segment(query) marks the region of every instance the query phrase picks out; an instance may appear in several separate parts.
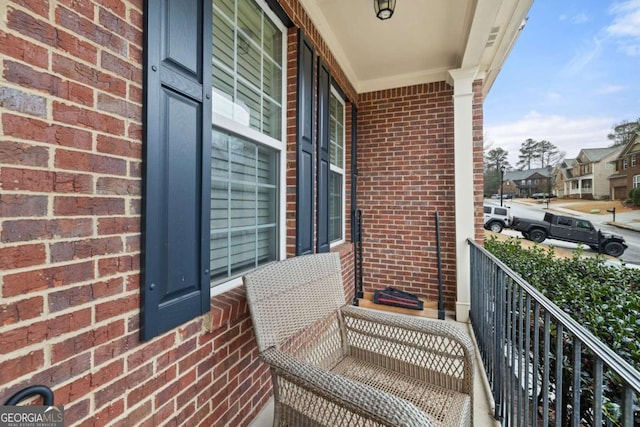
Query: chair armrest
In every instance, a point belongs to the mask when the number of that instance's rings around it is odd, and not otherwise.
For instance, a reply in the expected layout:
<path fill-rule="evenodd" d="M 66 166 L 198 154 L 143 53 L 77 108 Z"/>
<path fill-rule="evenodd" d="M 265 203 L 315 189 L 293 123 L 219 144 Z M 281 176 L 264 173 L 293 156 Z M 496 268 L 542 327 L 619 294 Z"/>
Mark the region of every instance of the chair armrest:
<path fill-rule="evenodd" d="M 312 420 L 313 424 L 333 426 L 355 423 L 358 419 L 372 421 L 380 425 L 393 426 L 434 426 L 428 416 L 411 403 L 392 395 L 325 370 L 299 360 L 288 354 L 272 347 L 261 353 L 261 359 L 269 365 L 273 374 L 274 392 L 277 417 L 279 405 L 283 405 L 287 411 L 295 413 L 289 421 L 295 424 L 301 420 Z"/>
<path fill-rule="evenodd" d="M 368 361 L 439 386 L 458 391 L 472 396 L 475 351 L 470 337 L 460 328 L 450 322 L 428 319 L 412 316 L 405 316 L 351 306 L 345 306 L 340 309 L 344 323 L 347 352 L 354 357 Z"/>

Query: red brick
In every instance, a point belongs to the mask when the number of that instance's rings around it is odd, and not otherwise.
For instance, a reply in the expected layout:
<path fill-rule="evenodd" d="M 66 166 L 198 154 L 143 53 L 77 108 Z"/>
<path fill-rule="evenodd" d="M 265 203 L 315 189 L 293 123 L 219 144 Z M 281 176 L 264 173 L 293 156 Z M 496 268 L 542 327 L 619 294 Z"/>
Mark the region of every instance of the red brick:
<path fill-rule="evenodd" d="M 47 116 L 47 102 L 44 97 L 28 93 L 15 88 L 4 86 L 6 87 L 0 87 L 0 103 L 5 111 L 12 111 L 43 118 Z"/>
<path fill-rule="evenodd" d="M 27 13 L 21 10 L 17 10 L 12 8 L 8 8 L 6 17 L 7 27 L 18 31 L 26 37 L 34 39 L 53 47 L 56 47 L 56 29 L 49 23 L 43 20 L 38 19 L 33 15 Z"/>
<path fill-rule="evenodd" d="M 167 334 L 141 347 L 132 354 L 127 357 L 127 365 L 130 370 L 135 369 L 150 360 L 160 355 L 168 349 L 171 349 L 176 343 L 174 334 Z"/>
<path fill-rule="evenodd" d="M 55 165 L 57 168 L 71 170 L 79 170 L 97 173 L 117 175 L 126 175 L 126 161 L 122 159 L 99 155 L 74 151 L 61 150 L 57 150 L 55 158 Z"/>
<path fill-rule="evenodd" d="M 43 298 L 44 297 L 39 296 L 30 298 L 18 300 L 18 301 L 2 304 L 0 304 L 0 326 L 5 326 L 36 318 L 42 315 L 44 309 Z"/>
<path fill-rule="evenodd" d="M 65 238 L 82 237 L 91 235 L 93 230 L 93 220 L 88 218 L 79 218 L 77 219 L 63 219 L 49 220 L 45 219 L 37 220 L 7 220 L 3 222 L 1 241 L 5 243 L 43 239 L 50 239 L 56 236 L 59 238 Z"/>
<path fill-rule="evenodd" d="M 97 151 L 102 153 L 137 159 L 142 159 L 142 146 L 139 141 L 131 141 L 106 135 L 98 135 L 97 142 Z"/>
<path fill-rule="evenodd" d="M 117 418 L 124 413 L 125 408 L 124 399 L 121 398 L 113 401 L 107 406 L 100 411 L 94 414 L 93 418 L 95 427 L 105 427 L 109 425 L 113 420 Z"/>
<path fill-rule="evenodd" d="M 72 260 L 90 258 L 98 256 L 120 253 L 124 247 L 120 237 L 105 238 L 54 243 L 50 245 L 51 258 L 51 262 L 55 263 Z"/>
<path fill-rule="evenodd" d="M 34 196 L 24 195 L 0 194 L 0 217 L 6 218 L 13 217 L 40 217 L 46 215 L 48 202 L 46 196 Z"/>
<path fill-rule="evenodd" d="M 98 221 L 98 235 L 105 235 L 118 234 L 118 235 L 134 233 L 139 233 L 141 229 L 140 218 L 112 217 L 100 218 Z"/>
<path fill-rule="evenodd" d="M 28 375 L 38 369 L 42 368 L 44 364 L 44 355 L 42 350 L 36 350 L 25 355 L 23 354 L 11 359 L 5 359 L 0 362 L 0 384 L 7 384 L 11 381 L 23 376 Z"/>
<path fill-rule="evenodd" d="M 104 178 L 98 178 L 96 189 L 96 194 L 107 195 L 138 196 L 141 196 L 141 184 L 140 180 L 133 180 L 108 177 Z"/>
<path fill-rule="evenodd" d="M 76 264 L 30 271 L 12 274 L 5 274 L 2 291 L 4 297 L 10 297 L 24 294 L 44 289 L 68 285 L 92 279 L 94 275 L 93 268 L 93 262 L 86 262 Z"/>
<path fill-rule="evenodd" d="M 140 266 L 138 257 L 130 256 L 119 256 L 121 257 L 116 257 L 104 259 L 100 259 L 98 262 L 98 269 L 101 276 L 105 276 L 110 275 L 117 273 L 124 273 L 138 270 Z"/>
<path fill-rule="evenodd" d="M 86 38 L 98 45 L 122 55 L 126 55 L 126 42 L 116 33 L 107 30 L 95 24 L 91 21 L 63 7 L 56 8 L 56 22 L 81 38 Z"/>
<path fill-rule="evenodd" d="M 85 128 L 99 131 L 116 135 L 124 135 L 124 121 L 111 116 L 99 113 L 95 111 L 65 104 L 57 102 L 53 102 L 53 116 L 54 120 L 73 125 L 78 125 Z"/>
<path fill-rule="evenodd" d="M 91 390 L 90 375 L 85 375 L 55 390 L 55 399 L 64 402 L 73 402 L 85 397 L 88 396 Z M 66 416 L 64 421 L 68 421 Z M 67 415 L 66 410 L 65 411 L 65 416 Z"/>
<path fill-rule="evenodd" d="M 143 139 L 142 138 L 142 131 L 143 129 L 141 125 L 136 123 L 130 123 L 128 128 L 127 130 L 127 134 L 126 136 L 132 139 L 139 140 Z"/>
<path fill-rule="evenodd" d="M 138 344 L 138 338 L 137 334 L 128 334 L 130 335 L 123 336 L 115 340 L 94 348 L 94 363 L 96 367 L 123 354 Z M 127 377 L 127 381 L 131 380 L 133 385 L 138 382 L 145 378 L 136 379 L 137 377 L 130 372 L 129 376 Z M 145 370 L 149 368 L 152 372 L 152 367 L 145 365 L 146 366 Z M 141 369 L 135 372 L 142 372 Z"/>
<path fill-rule="evenodd" d="M 59 215 L 85 215 L 89 216 L 110 215 L 122 215 L 125 213 L 124 206 L 124 200 L 116 198 L 96 197 L 66 197 L 60 196 L 55 198 L 54 203 L 54 214 Z"/>
<path fill-rule="evenodd" d="M 134 104 L 123 99 L 114 97 L 103 93 L 98 93 L 97 106 L 99 110 L 107 113 L 125 118 L 132 119 L 141 122 L 142 118 L 142 105 Z"/>
<path fill-rule="evenodd" d="M 7 165 L 8 164 L 14 164 L 27 167 L 32 166 L 44 167 L 47 166 L 49 157 L 49 152 L 46 147 L 35 146 L 28 144 L 10 141 L 0 141 L 0 163 Z"/>
<path fill-rule="evenodd" d="M 65 404 L 64 413 L 64 419 L 65 425 L 81 425 L 84 427 L 92 427 L 92 418 L 85 420 L 82 419 L 91 415 L 91 403 L 89 397 L 84 399 L 74 401 L 73 404 Z M 57 390 L 54 390 L 56 403 L 57 405 L 58 397 Z"/>
<path fill-rule="evenodd" d="M 115 339 L 124 334 L 124 325 L 122 321 L 116 321 L 108 325 L 89 331 L 83 333 L 79 333 L 64 341 L 53 344 L 51 352 L 53 363 L 58 363 L 85 351 L 89 350 L 94 347 Z"/>
<path fill-rule="evenodd" d="M 11 191 L 15 191 L 19 190 L 37 192 L 52 192 L 54 188 L 54 173 L 48 171 L 8 168 L 3 168 L 0 172 L 0 184 L 4 190 Z"/>
<path fill-rule="evenodd" d="M 2 116 L 3 129 L 6 136 L 11 136 L 22 139 L 78 148 L 83 149 L 91 149 L 92 143 L 91 133 L 78 129 L 73 129 L 57 125 L 52 125 L 36 119 L 13 115 L 4 113 Z"/>
<path fill-rule="evenodd" d="M 41 244 L 31 244 L 29 245 L 25 245 L 0 248 L 0 269 L 5 271 L 15 269 L 44 264 L 46 257 L 45 245 Z"/>
<path fill-rule="evenodd" d="M 40 68 L 48 68 L 49 61 L 48 63 L 49 56 L 46 49 L 28 41 L 10 34 L 0 31 L 0 52 L 5 54 L 11 57 Z"/>
<path fill-rule="evenodd" d="M 120 316 L 128 312 L 136 310 L 141 306 L 138 298 L 133 296 L 123 298 L 95 305 L 96 321 L 98 322 L 115 317 Z"/>
<path fill-rule="evenodd" d="M 98 409 L 107 404 L 126 395 L 126 391 L 153 378 L 153 363 L 148 363 L 140 368 L 133 371 L 129 370 L 127 375 L 99 390 L 94 393 L 95 397 L 95 404 L 97 409 Z"/>
<path fill-rule="evenodd" d="M 82 40 L 67 32 L 58 30 L 58 48 L 71 55 L 82 60 L 93 64 L 97 64 L 97 48 L 90 43 Z"/>

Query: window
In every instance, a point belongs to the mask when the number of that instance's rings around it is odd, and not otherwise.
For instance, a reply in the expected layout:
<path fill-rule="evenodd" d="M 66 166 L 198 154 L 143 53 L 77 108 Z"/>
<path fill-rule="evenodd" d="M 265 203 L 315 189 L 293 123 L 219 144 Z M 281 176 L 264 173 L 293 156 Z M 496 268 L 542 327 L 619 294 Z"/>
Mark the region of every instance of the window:
<path fill-rule="evenodd" d="M 345 174 L 344 170 L 345 154 L 344 146 L 345 134 L 345 103 L 333 88 L 330 93 L 329 124 L 329 140 L 330 162 L 329 185 L 329 238 L 332 244 L 339 243 L 344 241 L 344 218 Z"/>
<path fill-rule="evenodd" d="M 640 175 L 637 175 L 633 176 L 633 188 L 636 188 L 640 187 Z"/>
<path fill-rule="evenodd" d="M 626 170 L 628 165 L 628 161 L 627 158 L 624 158 L 623 161 L 623 170 Z"/>
<path fill-rule="evenodd" d="M 213 0 L 212 119 L 210 256 L 210 276 L 212 284 L 217 285 L 226 282 L 232 286 L 239 282 L 242 273 L 279 258 L 284 250 L 283 201 L 285 143 L 283 133 L 284 127 L 282 109 L 284 81 L 285 39 L 283 35 L 284 28 L 275 23 L 267 7 L 262 7 L 253 0 Z"/>
<path fill-rule="evenodd" d="M 634 167 L 635 167 L 637 163 L 637 159 L 635 154 L 631 156 L 631 166 Z"/>

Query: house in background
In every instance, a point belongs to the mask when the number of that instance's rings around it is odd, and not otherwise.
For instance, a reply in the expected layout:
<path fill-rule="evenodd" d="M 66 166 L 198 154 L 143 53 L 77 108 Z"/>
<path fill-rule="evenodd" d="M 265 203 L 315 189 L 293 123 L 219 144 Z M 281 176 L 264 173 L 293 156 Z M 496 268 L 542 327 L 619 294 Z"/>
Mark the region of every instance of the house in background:
<path fill-rule="evenodd" d="M 576 161 L 575 159 L 564 159 L 553 168 L 552 177 L 553 192 L 557 197 L 562 198 L 568 196 L 570 185 L 568 183 L 573 177 L 573 167 Z"/>
<path fill-rule="evenodd" d="M 535 193 L 546 193 L 550 192 L 550 183 L 549 179 L 551 172 L 549 168 L 537 168 L 526 170 L 514 170 L 505 172 L 504 177 L 504 194 L 513 194 L 518 197 L 529 197 Z"/>
<path fill-rule="evenodd" d="M 616 200 L 626 200 L 629 196 L 630 191 L 640 186 L 640 133 L 636 133 L 634 137 L 622 148 L 618 156 L 615 160 L 615 172 L 609 178 L 611 197 Z"/>
<path fill-rule="evenodd" d="M 56 404 L 65 406 L 66 425 L 248 425 L 271 398 L 271 376 L 259 361 L 241 278 L 243 273 L 278 259 L 331 250 L 340 253 L 349 295 L 354 296 L 354 244 L 361 235 L 364 252 L 363 280 L 366 292 L 390 285 L 433 300 L 437 294 L 438 268 L 436 252 L 442 253 L 445 308 L 463 322 L 468 320 L 470 297 L 469 239 L 482 240 L 482 104 L 517 37 L 532 1 L 464 0 L 453 2 L 399 2 L 390 20 L 377 19 L 372 1 L 308 0 L 184 0 L 45 2 L 6 1 L 0 4 L 0 65 L 3 77 L 0 148 L 0 261 L 3 273 L 0 285 L 0 402 L 27 386 L 41 384 L 53 388 Z M 441 247 L 436 246 L 435 212 L 441 213 Z M 362 229 L 353 219 L 362 211 Z"/>
<path fill-rule="evenodd" d="M 613 174 L 615 170 L 615 161 L 623 147 L 608 147 L 604 148 L 582 149 L 576 157 L 571 170 L 571 177 L 564 180 L 563 192 L 566 197 L 574 198 L 597 199 L 610 199 L 609 176 Z"/>

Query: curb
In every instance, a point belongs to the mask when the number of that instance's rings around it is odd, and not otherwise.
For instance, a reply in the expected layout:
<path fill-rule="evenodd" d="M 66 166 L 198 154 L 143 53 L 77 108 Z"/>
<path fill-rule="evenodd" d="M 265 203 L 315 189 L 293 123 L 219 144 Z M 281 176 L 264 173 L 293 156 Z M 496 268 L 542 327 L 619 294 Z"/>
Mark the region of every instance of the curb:
<path fill-rule="evenodd" d="M 640 224 L 637 226 L 633 226 L 623 223 L 610 221 L 605 223 L 606 224 L 620 228 L 638 232 L 640 232 Z"/>

